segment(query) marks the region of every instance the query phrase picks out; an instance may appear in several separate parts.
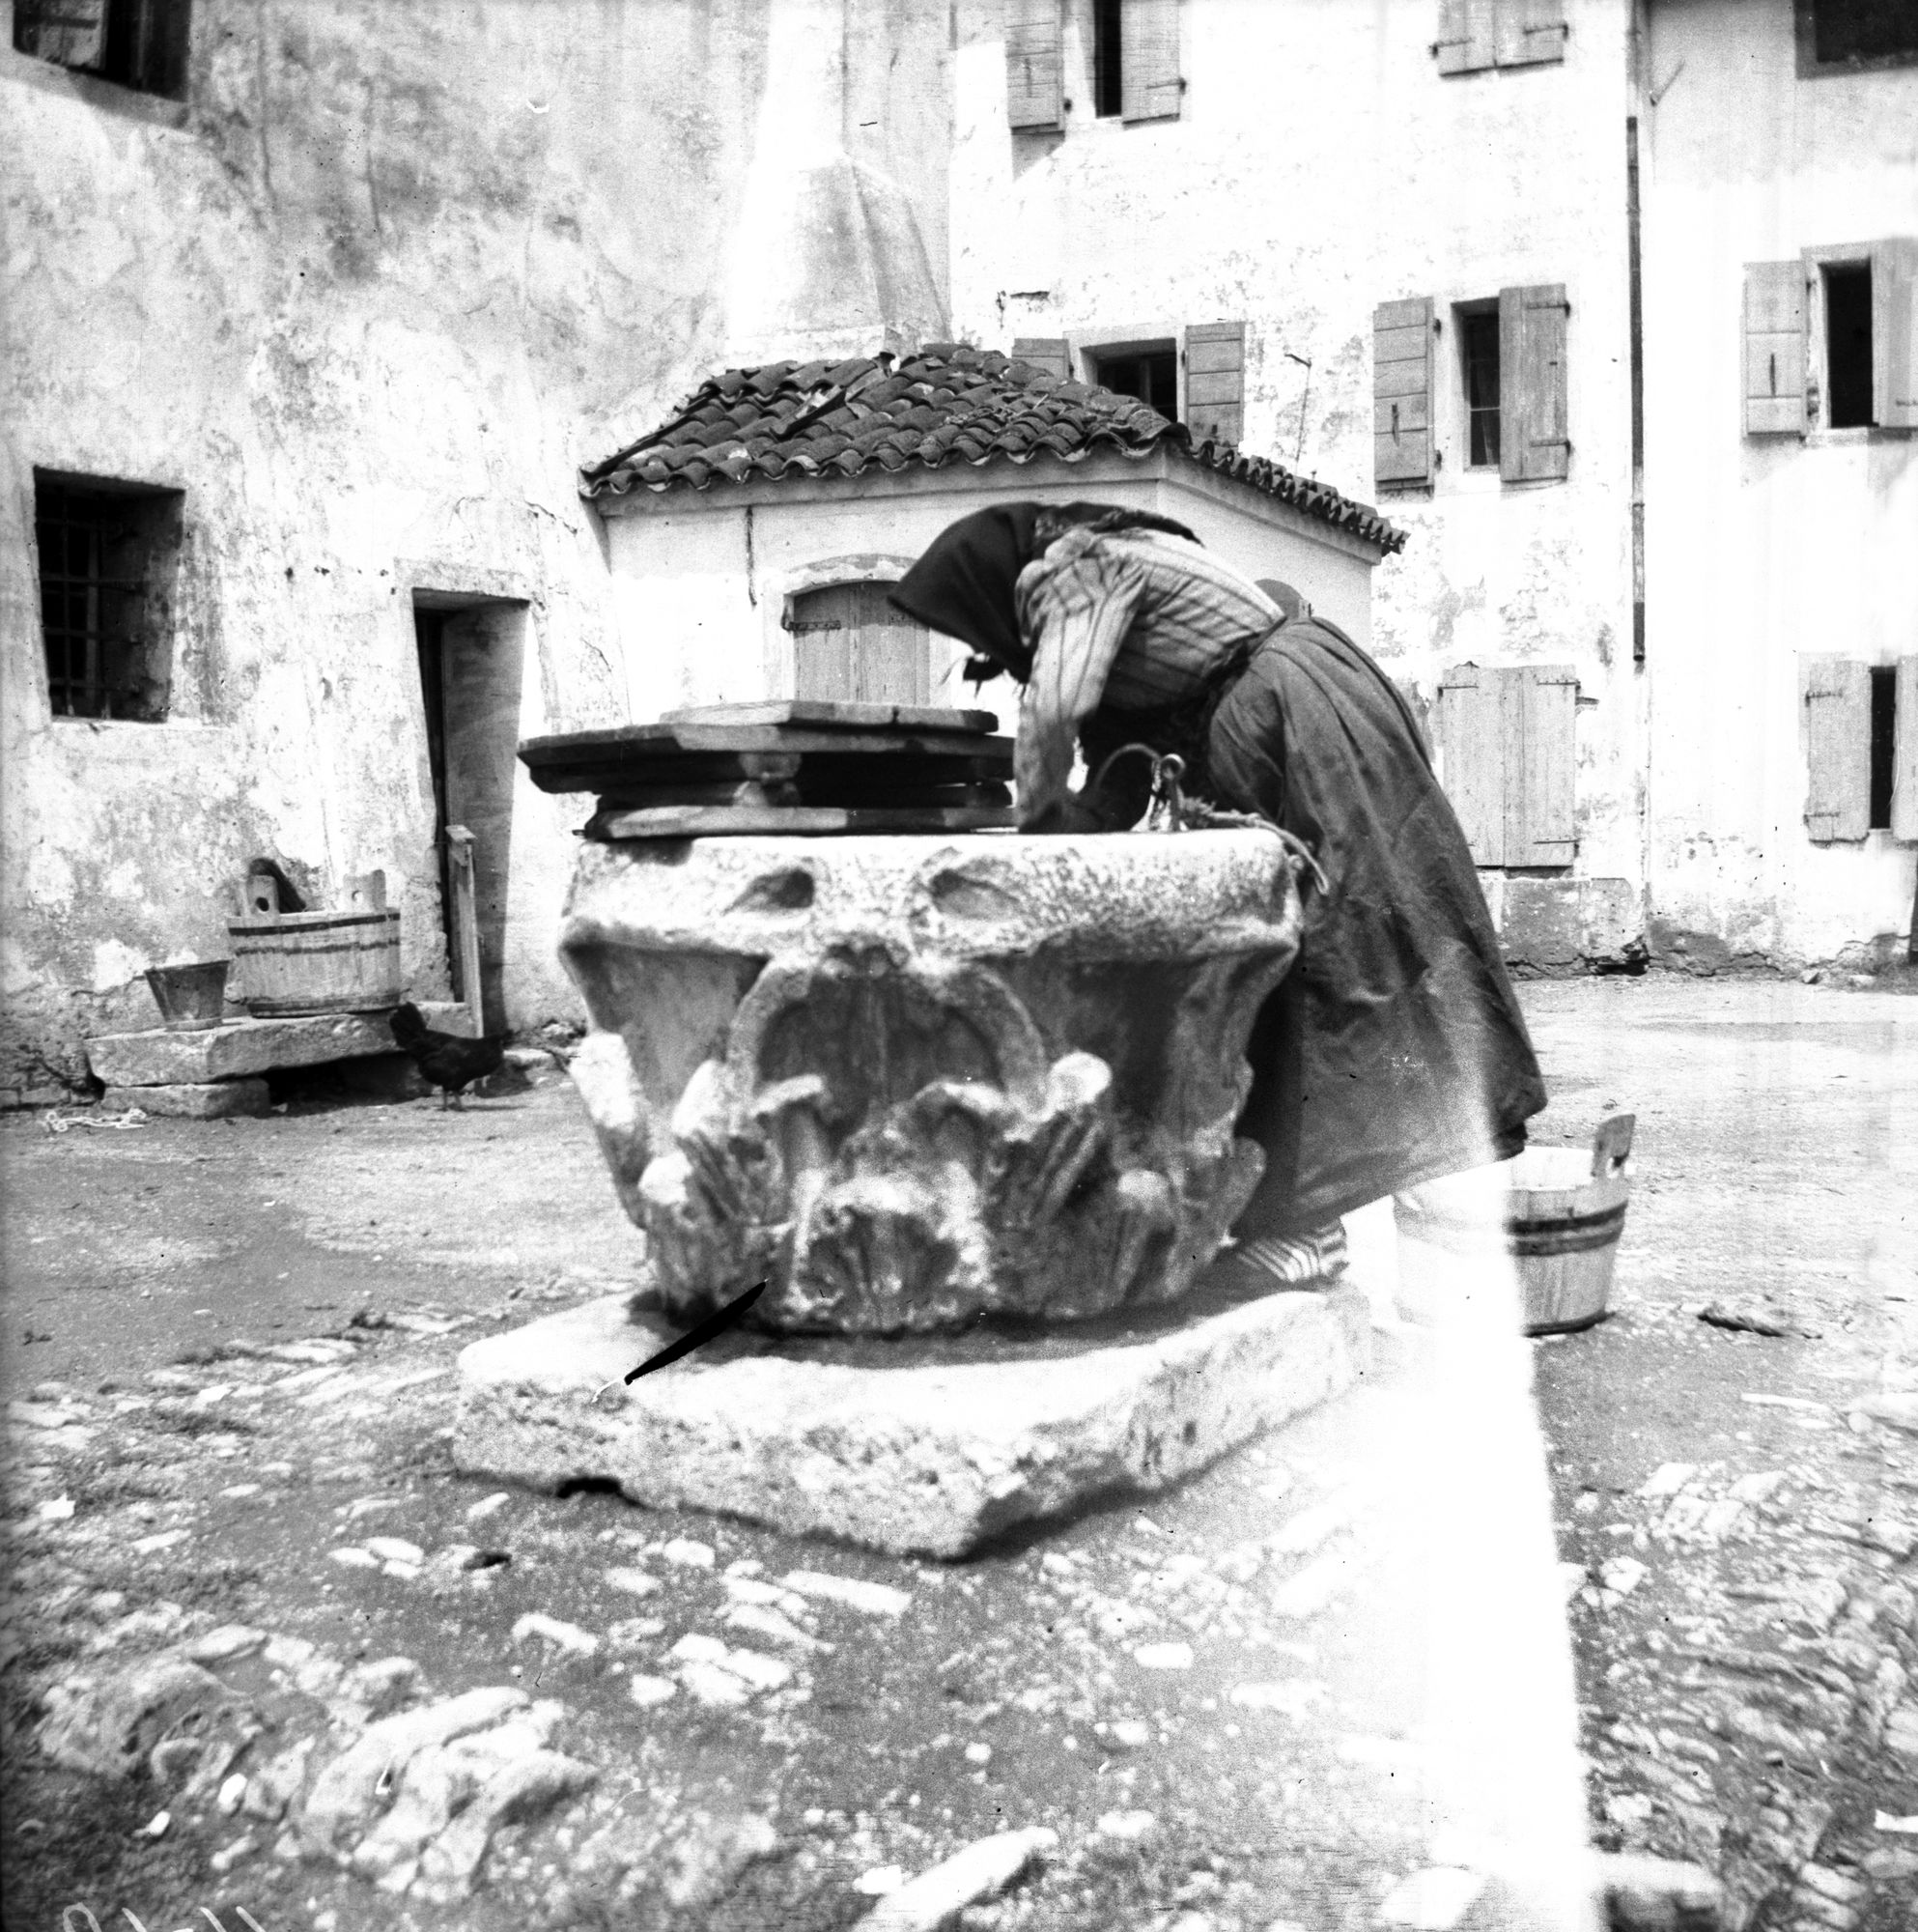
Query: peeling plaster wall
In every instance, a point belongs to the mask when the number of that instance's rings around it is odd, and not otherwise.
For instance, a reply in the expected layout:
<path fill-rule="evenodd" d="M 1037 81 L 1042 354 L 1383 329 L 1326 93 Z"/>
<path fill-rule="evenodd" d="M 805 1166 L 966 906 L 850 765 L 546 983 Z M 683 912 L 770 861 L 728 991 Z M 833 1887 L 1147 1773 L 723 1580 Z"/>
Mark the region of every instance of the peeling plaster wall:
<path fill-rule="evenodd" d="M 793 645 L 780 624 L 789 594 L 824 582 L 896 577 L 950 521 L 1013 496 L 1062 503 L 1089 497 L 1177 518 L 1241 568 L 1318 585 L 1315 606 L 1364 640 L 1373 558 L 1369 550 L 1241 487 L 1207 478 L 1182 460 L 1092 457 L 1075 464 L 1039 460 L 832 481 L 783 482 L 765 490 L 716 485 L 708 494 L 641 495 L 615 499 L 606 529 L 622 633 L 628 639 L 631 715 L 642 721 L 683 705 L 792 694 Z M 1007 730 L 1016 717 L 1017 692 L 1000 679 L 977 695 L 960 677 L 969 654 L 963 646 L 937 639 L 946 652 L 943 671 L 935 665 L 935 702 L 997 708 Z"/>
<path fill-rule="evenodd" d="M 1803 820 L 1806 776 L 1798 655 L 1834 653 L 1879 666 L 1918 651 L 1918 436 L 1857 430 L 1747 438 L 1742 429 L 1742 289 L 1745 264 L 1795 258 L 1803 247 L 1918 235 L 1918 69 L 1798 78 L 1790 0 L 1663 0 L 1651 10 L 1647 71 L 1661 99 L 1648 113 L 1646 216 L 1648 637 L 1652 674 L 1651 799 L 1654 939 L 1672 956 L 1710 964 L 1746 958 L 1794 962 L 1901 951 L 1912 915 L 1914 848 L 1876 831 L 1860 844 L 1812 845 Z"/>
<path fill-rule="evenodd" d="M 1371 315 L 1380 300 L 1430 294 L 1447 325 L 1436 349 L 1444 462 L 1433 496 L 1381 502 L 1412 540 L 1375 575 L 1371 647 L 1392 673 L 1430 694 L 1451 664 L 1571 663 L 1579 670 L 1577 878 L 1626 880 L 1624 938 L 1636 937 L 1644 841 L 1640 701 L 1631 665 L 1629 387 L 1624 126 L 1629 107 L 1626 0 L 1569 0 L 1564 63 L 1443 78 L 1432 56 L 1437 0 L 1186 0 L 1180 11 L 1186 92 L 1179 120 L 1132 126 L 1094 119 L 1081 74 L 1090 31 L 1088 0 L 1066 4 L 1068 125 L 1062 135 L 1009 134 L 1000 10 L 986 0 L 960 0 L 952 207 L 954 327 L 962 338 L 1006 348 L 1017 335 L 1171 334 L 1184 324 L 1243 319 L 1248 327 L 1244 444 L 1373 502 Z M 1528 282 L 1565 282 L 1569 299 L 1571 469 L 1566 482 L 1516 486 L 1463 472 L 1463 412 L 1450 305 Z"/>
<path fill-rule="evenodd" d="M 409 599 L 415 588 L 525 605 L 522 733 L 621 722 L 629 696 L 598 522 L 577 496 L 576 466 L 663 415 L 720 360 L 724 260 L 769 73 L 766 0 L 581 0 L 398 8 L 366 0 L 195 0 L 188 101 L 177 110 L 0 50 L 0 159 L 10 298 L 0 329 L 9 405 L 0 466 L 0 625 L 4 625 L 0 1090 L 34 1090 L 78 1074 L 83 1035 L 154 1021 L 140 971 L 151 962 L 224 952 L 225 890 L 251 855 L 271 854 L 319 892 L 379 866 L 405 916 L 407 966 L 419 992 L 444 986 L 431 796 Z M 34 466 L 183 489 L 187 533 L 174 717 L 159 726 L 53 721 L 48 716 L 32 533 Z M 906 0 L 833 0 L 827 11 L 849 39 L 846 106 L 856 158 L 897 184 L 920 211 L 927 260 L 943 268 L 947 24 Z M 548 799 L 517 780 L 506 958 L 506 1014 L 516 1026 L 576 1009 L 551 947 L 583 802 Z"/>

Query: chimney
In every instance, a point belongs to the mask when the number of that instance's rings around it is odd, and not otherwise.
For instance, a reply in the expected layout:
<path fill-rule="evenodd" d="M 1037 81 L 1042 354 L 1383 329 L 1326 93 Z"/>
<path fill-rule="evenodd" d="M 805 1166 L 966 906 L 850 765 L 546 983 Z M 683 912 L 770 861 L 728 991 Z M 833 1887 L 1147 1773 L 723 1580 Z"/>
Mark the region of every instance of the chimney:
<path fill-rule="evenodd" d="M 885 348 L 903 350 L 947 334 L 945 311 L 912 205 L 896 181 L 848 150 L 848 34 L 844 0 L 771 0 L 765 85 L 740 214 L 725 262 L 725 360 L 736 367 L 785 359 L 841 359 Z"/>

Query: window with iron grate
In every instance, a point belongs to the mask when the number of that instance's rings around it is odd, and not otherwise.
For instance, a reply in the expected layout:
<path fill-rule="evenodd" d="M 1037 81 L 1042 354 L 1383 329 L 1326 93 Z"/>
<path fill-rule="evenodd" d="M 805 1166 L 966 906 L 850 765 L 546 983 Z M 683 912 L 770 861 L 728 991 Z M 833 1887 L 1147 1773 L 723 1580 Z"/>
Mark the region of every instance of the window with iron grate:
<path fill-rule="evenodd" d="M 174 587 L 182 534 L 182 493 L 121 482 L 35 472 L 36 541 L 50 713 L 56 718 L 161 723 L 168 714 L 171 685 Z"/>

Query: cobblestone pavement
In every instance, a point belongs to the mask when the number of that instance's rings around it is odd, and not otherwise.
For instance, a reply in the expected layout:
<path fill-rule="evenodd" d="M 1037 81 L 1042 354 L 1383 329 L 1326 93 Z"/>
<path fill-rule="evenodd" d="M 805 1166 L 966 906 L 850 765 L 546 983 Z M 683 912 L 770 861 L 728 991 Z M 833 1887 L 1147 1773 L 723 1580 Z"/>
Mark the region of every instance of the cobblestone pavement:
<path fill-rule="evenodd" d="M 960 1875 L 964 1927 L 1345 1932 L 1445 1917 L 1414 1804 L 1424 1743 L 1405 1727 L 1404 1645 L 1385 1627 L 1417 1597 L 1405 1550 L 1371 1528 L 1394 1377 L 1144 1507 L 1110 1509 L 967 1566 L 897 1563 L 603 1496 L 493 1495 L 451 1472 L 444 1448 L 453 1356 L 472 1337 L 630 1280 L 635 1251 L 563 1085 L 454 1116 L 425 1106 L 295 1111 L 266 1122 L 49 1130 L 38 1118 L 0 1123 L 7 1184 L 5 1364 L 15 1452 L 7 1499 L 13 1590 L 0 1680 L 7 1920 L 40 1931 L 71 1905 L 155 1932 L 208 1910 L 266 1927 L 849 1926 L 887 1897 L 895 1924 L 915 1923 L 909 1878 L 982 1838 L 996 1873 Z M 1918 1787 L 1912 1569 L 1914 1336 L 1912 1002 L 1808 988 L 1645 981 L 1527 987 L 1565 1139 L 1621 1106 L 1640 1114 L 1640 1158 L 1612 1322 L 1537 1348 L 1600 1842 L 1694 1860 L 1725 1878 L 1735 1923 L 1883 1931 L 1912 1923 Z"/>
<path fill-rule="evenodd" d="M 1611 1321 L 1596 1330 L 1538 1346 L 1538 1375 L 1579 1665 L 1596 1841 L 1697 1861 L 1723 1878 L 1737 1920 L 1791 1932 L 1889 1932 L 1918 1924 L 1918 1002 L 1784 983 L 1647 981 L 1524 988 L 1555 1096 L 1545 1126 L 1584 1127 L 1617 1107 L 1639 1114 L 1636 1171 Z"/>

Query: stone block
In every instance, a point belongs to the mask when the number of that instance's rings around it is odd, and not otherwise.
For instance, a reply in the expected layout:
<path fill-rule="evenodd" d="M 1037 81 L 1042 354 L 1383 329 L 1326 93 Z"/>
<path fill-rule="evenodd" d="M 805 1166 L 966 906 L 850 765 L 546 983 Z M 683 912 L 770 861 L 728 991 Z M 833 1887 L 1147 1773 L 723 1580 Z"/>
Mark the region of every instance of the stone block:
<path fill-rule="evenodd" d="M 1303 919 L 1291 857 L 1269 832 L 1233 830 L 1052 837 L 716 838 L 582 847 L 559 948 L 595 1025 L 570 1067 L 629 1214 L 643 1226 L 663 1305 L 691 1318 L 763 1281 L 757 1324 L 800 1334 L 960 1331 L 981 1315 L 1087 1321 L 1180 1299 L 1209 1262 L 1258 1181 L 1260 1151 L 1234 1132 L 1250 1080 L 1244 1046 L 1264 997 L 1292 965 Z"/>
<path fill-rule="evenodd" d="M 260 1075 L 268 1071 L 394 1053 L 395 1047 L 385 1011 L 240 1020 L 198 1032 L 155 1031 L 96 1037 L 87 1043 L 91 1071 L 110 1088 L 195 1085 Z M 440 1031 L 465 1035 L 470 1029 L 465 1007 L 440 1003 L 420 1007 L 429 1025 Z"/>
<path fill-rule="evenodd" d="M 268 1084 L 264 1078 L 239 1078 L 207 1082 L 108 1087 L 100 1105 L 112 1114 L 136 1106 L 150 1115 L 194 1119 L 265 1116 L 271 1105 Z"/>
<path fill-rule="evenodd" d="M 1622 962 L 1644 952 L 1643 923 L 1637 894 L 1629 881 L 1620 878 L 1541 878 L 1519 875 L 1505 879 L 1497 917 L 1503 948 L 1509 961 L 1546 971 L 1574 971 L 1595 962 Z"/>
<path fill-rule="evenodd" d="M 654 1507 L 689 1506 L 739 1516 L 791 1532 L 832 1535 L 889 1552 L 957 1558 L 1017 1522 L 1058 1515 L 1104 1492 L 1158 1491 L 1202 1468 L 1234 1446 L 1349 1387 L 1369 1359 L 1368 1301 L 1355 1287 L 1234 1298 L 1196 1294 L 1178 1319 L 900 1341 L 728 1335 L 682 1362 L 622 1388 L 619 1378 L 680 1332 L 658 1318 L 635 1318 L 625 1296 L 601 1299 L 470 1346 L 462 1354 L 453 1455 L 464 1471 L 550 1491 L 578 1480 L 612 1480 L 631 1500 Z"/>

